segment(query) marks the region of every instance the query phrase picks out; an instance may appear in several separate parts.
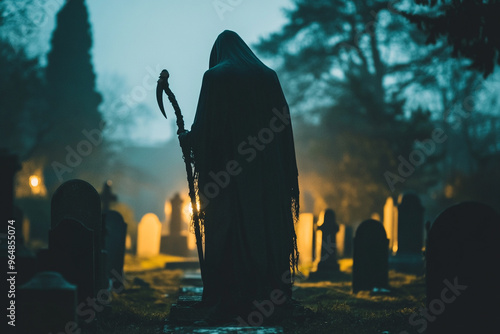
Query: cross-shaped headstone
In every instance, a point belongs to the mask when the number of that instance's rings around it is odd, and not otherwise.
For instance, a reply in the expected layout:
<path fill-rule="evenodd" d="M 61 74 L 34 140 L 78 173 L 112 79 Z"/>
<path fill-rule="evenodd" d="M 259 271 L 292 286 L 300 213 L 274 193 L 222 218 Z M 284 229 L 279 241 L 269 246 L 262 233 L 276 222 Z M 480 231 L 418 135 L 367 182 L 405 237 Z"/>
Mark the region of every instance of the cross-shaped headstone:
<path fill-rule="evenodd" d="M 100 195 L 101 199 L 102 207 L 102 212 L 106 212 L 106 211 L 110 210 L 111 204 L 117 201 L 118 198 L 117 195 L 112 192 L 112 182 L 111 180 L 107 180 L 104 184 Z"/>

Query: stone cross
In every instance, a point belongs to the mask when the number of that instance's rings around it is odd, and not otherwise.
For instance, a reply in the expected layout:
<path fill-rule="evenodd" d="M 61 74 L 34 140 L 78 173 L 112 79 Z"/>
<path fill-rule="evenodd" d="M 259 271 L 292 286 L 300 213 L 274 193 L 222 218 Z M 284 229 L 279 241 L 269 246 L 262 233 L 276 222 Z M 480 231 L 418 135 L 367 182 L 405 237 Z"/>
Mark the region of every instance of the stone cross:
<path fill-rule="evenodd" d="M 100 195 L 101 199 L 102 207 L 102 212 L 104 212 L 110 210 L 110 207 L 113 202 L 116 202 L 118 198 L 117 195 L 112 192 L 112 182 L 111 180 L 107 180 L 104 184 Z"/>
<path fill-rule="evenodd" d="M 339 266 L 337 260 L 337 254 L 336 235 L 339 230 L 339 226 L 336 222 L 335 212 L 331 209 L 327 209 L 324 214 L 323 224 L 317 228 L 322 232 L 321 253 L 321 257 L 316 271 L 310 274 L 309 279 L 314 280 L 332 280 L 335 275 L 339 273 Z"/>

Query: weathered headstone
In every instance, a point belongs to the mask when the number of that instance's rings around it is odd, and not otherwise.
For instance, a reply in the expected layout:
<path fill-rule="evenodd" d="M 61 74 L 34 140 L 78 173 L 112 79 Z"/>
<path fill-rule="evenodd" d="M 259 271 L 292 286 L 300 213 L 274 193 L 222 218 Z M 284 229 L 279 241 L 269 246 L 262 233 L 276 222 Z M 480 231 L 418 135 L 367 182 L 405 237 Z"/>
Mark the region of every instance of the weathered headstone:
<path fill-rule="evenodd" d="M 105 276 L 105 270 L 106 266 L 102 246 L 104 242 L 102 231 L 101 200 L 99 194 L 94 187 L 84 180 L 74 179 L 64 182 L 56 191 L 51 200 L 51 226 L 53 230 L 63 219 L 68 218 L 81 222 L 84 226 L 94 232 L 93 240 L 94 264 L 96 272 L 95 283 L 97 289 L 104 288 L 108 285 Z"/>
<path fill-rule="evenodd" d="M 353 227 L 349 225 L 345 225 L 345 230 L 344 249 L 344 257 L 349 258 L 353 256 L 353 234 L 354 236 L 353 230 L 354 232 Z"/>
<path fill-rule="evenodd" d="M 183 221 L 182 214 L 182 207 L 183 201 L 177 192 L 171 200 L 171 215 L 170 224 L 169 235 L 165 236 L 162 236 L 161 245 L 161 252 L 163 253 L 180 256 L 185 256 L 188 254 L 187 241 L 187 236 L 181 234 Z"/>
<path fill-rule="evenodd" d="M 399 271 L 422 275 L 424 271 L 423 246 L 424 226 L 424 209 L 418 196 L 413 193 L 406 193 L 399 196 L 397 218 L 398 222 L 397 227 L 397 244 L 392 246 L 397 250 L 395 256 L 391 256 L 389 261 L 390 267 Z"/>
<path fill-rule="evenodd" d="M 378 221 L 370 219 L 361 223 L 357 229 L 354 239 L 353 272 L 352 281 L 353 293 L 363 290 L 371 290 L 374 288 L 388 288 L 388 240 L 383 225 Z"/>
<path fill-rule="evenodd" d="M 120 213 L 111 210 L 104 213 L 104 220 L 106 228 L 106 238 L 105 245 L 108 256 L 108 265 L 107 269 L 108 277 L 111 277 L 112 270 L 115 270 L 121 277 L 123 274 L 123 270 L 127 229 L 127 225 L 124 221 Z"/>
<path fill-rule="evenodd" d="M 63 218 L 71 218 L 79 221 L 88 228 L 94 231 L 99 239 L 101 231 L 101 200 L 99 194 L 92 185 L 85 181 L 77 179 L 73 179 L 65 182 L 57 189 L 52 198 L 51 203 L 51 227 L 54 228 Z"/>
<path fill-rule="evenodd" d="M 498 287 L 500 280 L 500 215 L 487 205 L 475 202 L 463 202 L 447 209 L 440 214 L 430 228 L 426 251 L 426 277 L 427 295 L 426 312 L 428 316 L 422 319 L 418 319 L 423 328 L 427 325 L 427 334 L 454 333 L 492 333 L 497 331 L 498 323 L 497 317 L 500 312 L 500 291 Z"/>
<path fill-rule="evenodd" d="M 18 308 L 16 326 L 16 333 L 76 333 L 78 326 L 76 311 L 77 301 L 76 290 L 76 286 L 67 282 L 59 272 L 40 272 L 33 277 L 30 281 L 19 287 L 16 304 Z"/>
<path fill-rule="evenodd" d="M 339 229 L 339 227 L 336 222 L 335 212 L 331 209 L 327 209 L 324 215 L 323 224 L 317 228 L 322 231 L 321 252 L 321 257 L 316 271 L 310 274 L 309 279 L 314 280 L 329 280 L 333 279 L 335 275 L 339 273 L 339 267 L 337 259 L 336 235 Z"/>
<path fill-rule="evenodd" d="M 338 224 L 339 230 L 336 235 L 336 245 L 337 257 L 340 258 L 344 257 L 345 243 L 345 235 L 346 231 L 345 226 L 344 224 Z"/>
<path fill-rule="evenodd" d="M 421 254 L 423 245 L 424 219 L 424 209 L 418 196 L 412 193 L 406 193 L 402 195 L 401 194 L 398 205 L 398 227 L 397 231 L 398 235 L 398 254 Z"/>
<path fill-rule="evenodd" d="M 94 231 L 90 230 L 77 220 L 67 218 L 60 221 L 59 224 L 49 231 L 49 246 L 50 266 L 48 270 L 60 272 L 67 281 L 77 286 L 78 296 L 79 303 L 84 302 L 89 298 L 93 298 L 97 292 L 97 286 L 95 282 L 96 273 L 94 253 L 92 245 L 94 244 Z"/>
<path fill-rule="evenodd" d="M 158 255 L 160 250 L 161 228 L 161 223 L 156 215 L 152 213 L 148 213 L 143 216 L 138 226 L 137 241 L 137 256 L 142 257 L 146 257 Z"/>
<path fill-rule="evenodd" d="M 102 212 L 104 212 L 110 210 L 111 204 L 117 201 L 118 198 L 117 195 L 112 192 L 112 182 L 111 180 L 107 180 L 104 184 L 100 195 L 101 199 L 102 207 Z"/>
<path fill-rule="evenodd" d="M 383 223 L 385 229 L 387 234 L 387 238 L 389 239 L 389 249 L 390 253 L 397 253 L 398 241 L 397 208 L 394 204 L 394 201 L 392 197 L 388 197 L 384 206 Z"/>
<path fill-rule="evenodd" d="M 313 225 L 314 221 L 314 217 L 312 213 L 301 213 L 299 216 L 299 220 L 296 225 L 297 245 L 298 250 L 300 254 L 299 260 L 299 264 L 304 267 L 311 267 L 313 260 L 313 235 L 314 227 Z"/>

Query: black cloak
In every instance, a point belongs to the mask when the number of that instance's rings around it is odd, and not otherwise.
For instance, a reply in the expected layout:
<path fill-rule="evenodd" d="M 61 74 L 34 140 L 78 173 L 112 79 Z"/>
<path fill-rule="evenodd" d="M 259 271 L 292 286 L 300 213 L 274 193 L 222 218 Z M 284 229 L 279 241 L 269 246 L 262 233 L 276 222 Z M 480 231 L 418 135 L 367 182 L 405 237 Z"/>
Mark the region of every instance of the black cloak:
<path fill-rule="evenodd" d="M 276 73 L 261 62 L 239 36 L 234 32 L 226 30 L 218 36 L 211 52 L 209 68 L 204 75 L 195 119 L 187 140 L 191 145 L 194 162 L 196 190 L 200 203 L 205 245 L 205 265 L 203 301 L 211 303 L 228 303 L 232 305 L 239 305 L 257 300 L 269 300 L 271 292 L 277 289 L 290 298 L 292 280 L 297 264 L 298 256 L 294 223 L 298 218 L 299 203 L 298 175 L 289 110 Z"/>

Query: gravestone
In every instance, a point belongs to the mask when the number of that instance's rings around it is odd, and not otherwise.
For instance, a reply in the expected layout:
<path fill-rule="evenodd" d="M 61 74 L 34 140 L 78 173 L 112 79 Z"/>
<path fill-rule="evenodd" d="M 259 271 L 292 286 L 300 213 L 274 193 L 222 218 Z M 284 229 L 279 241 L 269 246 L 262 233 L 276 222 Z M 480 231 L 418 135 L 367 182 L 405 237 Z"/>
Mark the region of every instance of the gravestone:
<path fill-rule="evenodd" d="M 124 221 L 122 215 L 116 211 L 110 210 L 103 214 L 106 228 L 106 238 L 105 245 L 108 256 L 108 262 L 107 273 L 109 278 L 114 269 L 120 276 L 123 276 L 123 270 L 127 231 L 127 225 Z"/>
<path fill-rule="evenodd" d="M 383 225 L 378 221 L 370 219 L 361 223 L 357 229 L 354 239 L 353 270 L 352 282 L 353 292 L 355 293 L 362 290 L 371 290 L 375 288 L 388 288 L 388 240 Z"/>
<path fill-rule="evenodd" d="M 332 280 L 339 272 L 339 266 L 337 260 L 337 256 L 336 235 L 339 230 L 339 227 L 336 222 L 335 212 L 331 209 L 327 209 L 324 215 L 323 224 L 317 228 L 322 231 L 321 252 L 321 257 L 316 271 L 310 274 L 309 279 L 314 280 Z"/>
<path fill-rule="evenodd" d="M 161 223 L 156 215 L 152 213 L 148 213 L 143 216 L 138 226 L 137 241 L 137 256 L 142 257 L 146 257 L 158 255 L 160 250 L 161 228 Z"/>
<path fill-rule="evenodd" d="M 406 193 L 400 196 L 398 206 L 398 249 L 397 254 L 421 254 L 423 245 L 424 217 L 424 209 L 418 196 L 413 193 Z"/>
<path fill-rule="evenodd" d="M 400 195 L 398 202 L 397 218 L 398 222 L 397 227 L 397 243 L 394 248 L 397 249 L 395 256 L 391 256 L 389 262 L 391 268 L 403 272 L 419 275 L 423 275 L 424 271 L 423 245 L 424 227 L 424 209 L 419 198 L 416 194 L 410 192 Z"/>
<path fill-rule="evenodd" d="M 389 242 L 389 253 L 396 253 L 398 245 L 398 224 L 397 226 L 398 221 L 397 208 L 394 204 L 394 201 L 392 197 L 388 197 L 384 206 L 383 223 Z"/>
<path fill-rule="evenodd" d="M 76 286 L 67 282 L 59 272 L 39 272 L 30 281 L 18 288 L 18 295 L 16 303 L 18 308 L 16 325 L 17 333 L 75 333 L 78 327 L 76 313 L 75 314 L 77 303 Z"/>
<path fill-rule="evenodd" d="M 427 241 L 426 258 L 426 282 L 427 298 L 426 307 L 429 317 L 419 321 L 422 325 L 427 324 L 427 334 L 448 333 L 492 333 L 498 331 L 498 322 L 497 318 L 500 313 L 500 291 L 498 287 L 500 280 L 500 215 L 487 205 L 475 202 L 464 202 L 448 208 L 439 215 L 431 226 Z"/>
<path fill-rule="evenodd" d="M 102 289 L 111 289 L 110 282 L 110 278 L 108 269 L 109 265 L 109 255 L 108 250 L 106 244 L 109 234 L 107 229 L 105 217 L 108 210 L 102 213 L 101 224 L 102 229 L 101 230 L 101 242 L 99 246 L 101 250 L 101 267 L 97 271 L 102 273 L 101 278 L 101 285 L 97 288 Z"/>
<path fill-rule="evenodd" d="M 86 227 L 80 222 L 74 219 L 67 218 L 60 221 L 59 224 L 49 231 L 49 250 L 50 262 L 48 270 L 56 271 L 62 274 L 67 281 L 77 286 L 78 298 L 78 303 L 86 302 L 87 298 L 93 298 L 97 292 L 97 287 L 95 283 L 96 278 L 95 259 L 92 245 L 94 244 L 94 232 Z"/>
<path fill-rule="evenodd" d="M 308 267 L 312 266 L 313 258 L 313 247 L 314 217 L 312 213 L 299 213 L 299 219 L 296 226 L 297 243 L 297 247 L 300 255 L 299 258 L 299 265 L 304 267 Z"/>
<path fill-rule="evenodd" d="M 117 201 L 118 198 L 117 195 L 112 192 L 112 182 L 111 180 L 107 180 L 104 184 L 100 195 L 101 199 L 102 208 L 102 212 L 104 212 L 110 210 L 111 204 Z"/>
<path fill-rule="evenodd" d="M 339 230 L 336 235 L 336 245 L 337 257 L 340 258 L 344 257 L 345 241 L 345 232 L 346 232 L 344 224 L 338 224 Z"/>
<path fill-rule="evenodd" d="M 107 281 L 105 278 L 105 271 L 106 265 L 102 246 L 104 242 L 102 231 L 101 200 L 100 195 L 92 185 L 85 181 L 77 179 L 73 179 L 65 182 L 56 190 L 51 200 L 51 225 L 52 229 L 58 225 L 63 219 L 68 218 L 75 220 L 83 224 L 87 228 L 94 232 L 93 241 L 94 262 L 96 273 L 95 281 L 96 290 L 107 287 Z"/>
<path fill-rule="evenodd" d="M 183 221 L 182 214 L 182 207 L 183 201 L 177 192 L 171 200 L 171 214 L 169 234 L 161 237 L 161 252 L 167 254 L 181 256 L 187 256 L 188 253 L 187 236 L 181 234 Z"/>
<path fill-rule="evenodd" d="M 349 225 L 345 225 L 345 230 L 344 249 L 344 257 L 349 258 L 353 257 L 353 230 L 354 232 L 353 227 Z"/>

